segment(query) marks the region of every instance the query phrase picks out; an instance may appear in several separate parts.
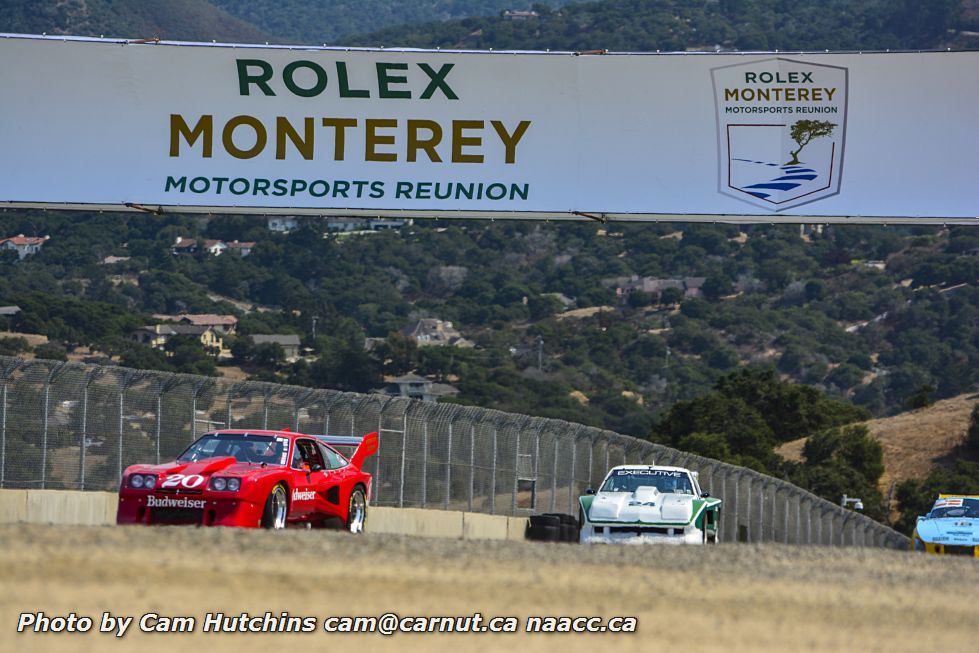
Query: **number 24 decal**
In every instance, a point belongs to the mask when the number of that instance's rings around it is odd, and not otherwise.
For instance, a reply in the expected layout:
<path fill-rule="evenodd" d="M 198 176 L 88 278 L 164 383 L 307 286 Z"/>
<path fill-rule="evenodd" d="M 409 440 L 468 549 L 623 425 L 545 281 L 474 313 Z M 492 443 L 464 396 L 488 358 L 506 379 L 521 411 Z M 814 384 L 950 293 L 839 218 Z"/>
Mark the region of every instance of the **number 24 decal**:
<path fill-rule="evenodd" d="M 166 478 L 161 485 L 161 488 L 171 488 L 181 486 L 190 489 L 196 488 L 206 481 L 203 476 L 196 474 L 191 475 L 173 474 Z"/>

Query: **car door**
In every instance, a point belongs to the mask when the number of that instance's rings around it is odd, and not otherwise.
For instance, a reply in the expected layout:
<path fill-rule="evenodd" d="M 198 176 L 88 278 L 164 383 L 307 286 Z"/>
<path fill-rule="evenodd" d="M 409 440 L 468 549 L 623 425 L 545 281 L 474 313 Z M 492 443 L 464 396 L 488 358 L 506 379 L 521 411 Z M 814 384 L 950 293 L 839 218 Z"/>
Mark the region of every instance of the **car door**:
<path fill-rule="evenodd" d="M 322 476 L 322 488 L 318 494 L 318 507 L 322 512 L 322 516 L 333 516 L 345 513 L 347 507 L 344 503 L 349 496 L 352 478 L 356 472 L 346 459 L 334 450 L 320 442 L 315 442 L 324 461 L 325 467 Z"/>
<path fill-rule="evenodd" d="M 323 489 L 323 471 L 326 466 L 322 455 L 314 440 L 307 438 L 298 438 L 295 443 L 290 469 L 292 477 L 292 493 L 290 499 L 290 519 L 301 521 L 306 521 L 313 517 L 320 511 L 318 505 L 318 492 Z"/>

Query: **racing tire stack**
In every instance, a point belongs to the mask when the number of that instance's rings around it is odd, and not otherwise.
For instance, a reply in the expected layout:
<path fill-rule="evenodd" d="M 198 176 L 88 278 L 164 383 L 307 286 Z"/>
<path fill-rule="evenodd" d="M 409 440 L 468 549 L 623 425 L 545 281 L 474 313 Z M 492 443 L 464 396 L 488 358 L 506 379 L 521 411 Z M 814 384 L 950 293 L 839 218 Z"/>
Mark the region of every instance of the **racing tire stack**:
<path fill-rule="evenodd" d="M 534 541 L 557 542 L 578 542 L 579 536 L 579 527 L 578 520 L 574 516 L 560 513 L 547 513 L 540 515 L 533 515 L 529 519 L 525 535 L 526 539 Z"/>

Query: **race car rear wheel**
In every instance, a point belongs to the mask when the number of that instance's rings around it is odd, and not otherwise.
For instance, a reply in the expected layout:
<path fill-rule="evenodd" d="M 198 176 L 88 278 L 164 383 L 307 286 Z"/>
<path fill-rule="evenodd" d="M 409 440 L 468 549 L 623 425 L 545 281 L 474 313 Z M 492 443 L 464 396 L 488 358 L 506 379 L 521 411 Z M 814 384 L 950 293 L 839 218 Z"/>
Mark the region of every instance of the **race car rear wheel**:
<path fill-rule="evenodd" d="M 360 485 L 352 491 L 349 501 L 347 518 L 344 525 L 347 530 L 352 533 L 357 534 L 364 532 L 367 518 L 367 502 L 364 490 Z"/>
<path fill-rule="evenodd" d="M 284 485 L 278 483 L 273 489 L 266 502 L 262 517 L 261 526 L 268 529 L 282 529 L 285 527 L 288 510 L 288 497 L 286 489 Z"/>

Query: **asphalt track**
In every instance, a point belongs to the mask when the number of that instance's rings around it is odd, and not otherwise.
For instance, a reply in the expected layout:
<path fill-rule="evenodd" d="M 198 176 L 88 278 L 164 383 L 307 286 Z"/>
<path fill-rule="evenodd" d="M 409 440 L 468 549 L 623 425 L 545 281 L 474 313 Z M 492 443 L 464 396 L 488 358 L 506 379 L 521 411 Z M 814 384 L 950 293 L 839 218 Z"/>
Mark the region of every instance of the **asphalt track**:
<path fill-rule="evenodd" d="M 216 651 L 501 651 L 670 651 L 875 651 L 974 650 L 979 629 L 979 561 L 871 549 L 722 544 L 716 547 L 583 546 L 526 542 L 445 540 L 316 531 L 266 531 L 169 527 L 82 527 L 17 525 L 0 528 L 0 651 Z M 512 616 L 553 616 L 634 616 L 639 621 L 636 634 L 550 634 L 328 634 L 320 628 L 309 634 L 200 633 L 204 614 L 221 611 L 229 615 L 276 613 L 323 618 L 334 615 L 381 615 Z M 103 612 L 137 618 L 146 613 L 196 618 L 196 633 L 142 633 L 134 623 L 123 638 L 92 632 L 82 634 L 16 633 L 19 613 L 40 611 L 51 617 L 74 613 L 95 618 L 94 631 Z"/>

